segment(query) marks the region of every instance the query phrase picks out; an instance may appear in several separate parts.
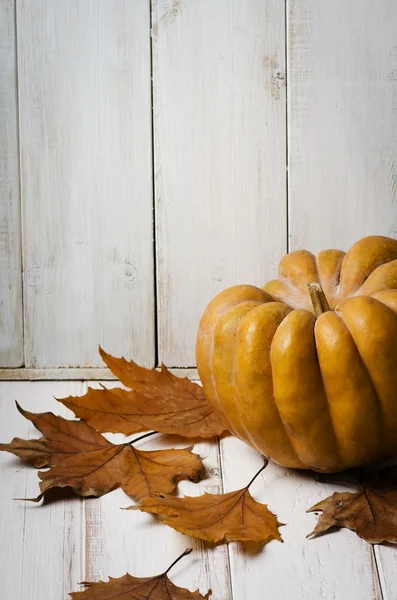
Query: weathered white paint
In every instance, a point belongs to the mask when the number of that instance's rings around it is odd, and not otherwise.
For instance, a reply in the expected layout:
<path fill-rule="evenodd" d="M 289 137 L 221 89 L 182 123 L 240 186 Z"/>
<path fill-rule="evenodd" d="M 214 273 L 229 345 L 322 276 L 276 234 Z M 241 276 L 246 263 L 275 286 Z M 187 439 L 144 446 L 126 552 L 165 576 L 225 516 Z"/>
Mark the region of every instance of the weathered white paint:
<path fill-rule="evenodd" d="M 153 267 L 151 147 L 150 28 L 149 0 L 134 3 L 127 0 L 87 0 L 81 2 L 17 0 L 22 200 L 23 205 L 26 367 L 93 367 L 102 365 L 96 349 L 99 343 L 113 354 L 131 356 L 149 366 L 154 364 Z"/>
<path fill-rule="evenodd" d="M 397 227 L 397 3 L 393 0 L 334 0 L 330 2 L 319 2 L 315 0 L 287 0 L 288 11 L 288 127 L 290 235 L 291 249 L 303 247 L 316 251 L 329 247 L 347 248 L 364 235 L 379 234 L 396 236 Z"/>
<path fill-rule="evenodd" d="M 337 486 L 316 483 L 310 475 L 286 469 L 270 464 L 252 486 L 251 491 L 254 498 L 269 505 L 269 509 L 276 513 L 280 521 L 287 524 L 281 530 L 284 544 L 272 540 L 261 553 L 237 544 L 230 544 L 230 562 L 234 600 L 250 598 L 268 597 L 272 600 L 284 600 L 289 597 L 295 600 L 319 600 L 320 598 L 338 600 L 382 600 L 372 547 L 348 530 L 341 530 L 335 533 L 309 540 L 305 537 L 314 527 L 316 516 L 306 514 L 307 509 L 334 491 L 343 490 Z M 261 456 L 236 438 L 228 437 L 221 441 L 222 468 L 225 492 L 244 487 L 262 464 Z M 396 595 L 396 579 L 389 582 Z"/>
<path fill-rule="evenodd" d="M 38 369 L 30 369 L 24 368 L 22 369 L 0 369 L 0 380 L 16 381 L 33 380 L 100 380 L 102 379 L 111 380 L 117 379 L 109 369 L 91 368 Z M 171 373 L 181 377 L 188 377 L 189 379 L 198 380 L 198 374 L 197 369 L 193 368 L 170 369 Z"/>
<path fill-rule="evenodd" d="M 378 568 L 380 583 L 381 581 L 383 597 L 382 600 L 394 600 L 397 596 L 397 549 L 395 545 L 389 544 L 385 544 L 383 545 L 375 545 L 374 550 Z"/>
<path fill-rule="evenodd" d="M 174 583 L 192 590 L 200 588 L 203 593 L 212 587 L 214 600 L 230 598 L 227 546 L 213 548 L 178 533 L 162 524 L 151 516 L 137 511 L 123 511 L 119 509 L 134 504 L 120 489 L 98 500 L 85 500 L 86 545 L 86 580 L 106 579 L 110 575 L 117 578 L 127 572 L 137 576 L 148 576 L 162 572 L 188 547 L 192 547 L 194 552 L 170 572 L 170 577 Z M 194 445 L 194 451 L 204 457 L 209 478 L 197 484 L 182 481 L 179 485 L 180 495 L 199 495 L 205 490 L 215 493 L 221 492 L 221 483 L 218 444 L 214 442 L 201 442 Z M 138 442 L 137 447 L 147 450 L 163 448 L 187 447 L 190 442 L 175 436 L 158 435 Z M 108 439 L 116 443 L 122 443 L 126 438 L 121 435 L 107 435 Z M 128 439 L 139 438 L 139 434 Z"/>
<path fill-rule="evenodd" d="M 286 221 L 285 192 L 286 108 L 288 113 L 289 209 L 290 247 L 317 250 L 329 246 L 349 247 L 357 238 L 373 232 L 397 236 L 397 111 L 397 4 L 391 0 L 357 0 L 320 3 L 313 0 L 287 0 L 288 104 L 285 97 L 284 4 L 259 0 L 158 0 L 153 3 L 153 40 L 159 354 L 172 367 L 194 365 L 194 340 L 199 318 L 211 296 L 234 282 L 261 283 L 272 276 L 285 247 Z M 26 365 L 37 369 L 102 366 L 95 347 L 101 342 L 112 354 L 124 353 L 150 366 L 154 361 L 154 327 L 152 221 L 150 47 L 150 1 L 87 0 L 83 2 L 0 0 L 0 126 L 1 134 L 0 173 L 0 367 L 21 367 L 24 362 L 20 263 L 24 253 Z M 19 82 L 23 221 L 24 241 L 21 248 L 19 192 L 17 78 Z M 16 77 L 16 54 L 20 67 Z"/>
<path fill-rule="evenodd" d="M 0 453 L 0 475 L 2 484 L 0 490 L 0 500 L 1 504 L 0 517 L 0 535 L 3 542 L 0 547 L 0 567 L 2 574 L 2 594 L 22 600 L 22 582 L 23 564 L 21 558 L 21 547 L 24 540 L 25 505 L 12 499 L 26 496 L 26 476 L 20 462 L 12 456 L 5 453 Z M 14 403 L 10 399 L 14 400 L 17 394 L 23 404 L 22 392 L 30 384 L 0 383 L 0 442 L 9 442 L 15 435 L 26 439 L 29 429 L 28 422 L 21 417 L 17 411 Z M 19 589 L 16 593 L 16 585 Z"/>
<path fill-rule="evenodd" d="M 142 576 L 160 572 L 186 547 L 194 547 L 195 552 L 178 565 L 170 575 L 175 583 L 194 589 L 199 586 L 203 591 L 211 586 L 214 600 L 243 600 L 267 596 L 273 600 L 292 598 L 296 600 L 380 600 L 380 591 L 371 547 L 346 529 L 310 541 L 304 538 L 313 527 L 316 517 L 305 513 L 306 509 L 338 487 L 313 482 L 307 475 L 269 465 L 252 487 L 252 494 L 258 500 L 266 503 L 287 525 L 281 529 L 285 544 L 273 542 L 260 551 L 249 545 L 229 544 L 232 586 L 231 593 L 226 545 L 212 549 L 159 523 L 149 515 L 123 511 L 118 507 L 130 505 L 130 501 L 122 492 L 116 491 L 99 499 L 70 498 L 38 506 L 12 500 L 12 498 L 36 496 L 38 487 L 36 470 L 26 466 L 8 453 L 0 453 L 0 537 L 8 542 L 0 546 L 0 565 L 2 576 L 2 597 L 25 600 L 28 592 L 32 598 L 67 598 L 67 591 L 78 591 L 78 581 L 122 575 L 126 571 Z M 55 413 L 71 417 L 71 413 L 52 398 L 57 397 L 84 393 L 87 385 L 76 382 L 6 382 L 0 384 L 0 441 L 10 441 L 14 436 L 38 438 L 38 432 L 17 412 L 13 400 L 18 399 L 23 406 L 33 411 L 51 410 Z M 261 456 L 238 440 L 230 437 L 222 440 L 220 462 L 216 443 L 195 443 L 195 450 L 204 457 L 209 477 L 198 485 L 182 482 L 179 489 L 181 494 L 217 493 L 222 489 L 220 470 L 223 464 L 223 481 L 226 492 L 244 486 L 261 465 Z M 393 600 L 397 595 L 396 546 L 375 547 L 384 600 Z M 140 442 L 141 448 L 181 447 L 187 444 L 175 436 L 157 436 Z M 122 441 L 124 436 L 108 436 L 115 442 Z"/>
<path fill-rule="evenodd" d="M 0 565 L 2 576 L 1 597 L 5 599 L 25 600 L 29 598 L 39 598 L 45 600 L 66 599 L 69 591 L 84 577 L 81 548 L 81 529 L 82 503 L 78 497 L 59 498 L 39 505 L 14 499 L 38 496 L 39 492 L 37 470 L 26 466 L 17 458 L 5 452 L 0 452 L 0 471 L 1 483 L 0 535 L 2 542 L 0 550 Z M 40 434 L 17 410 L 13 401 L 16 398 L 25 409 L 35 412 L 51 410 L 57 414 L 69 417 L 73 414 L 53 399 L 53 395 L 62 396 L 82 393 L 82 384 L 77 382 L 69 383 L 44 382 L 2 383 L 0 387 L 0 440 L 5 443 L 17 436 L 24 438 L 39 438 Z"/>
<path fill-rule="evenodd" d="M 22 314 L 21 255 L 20 202 L 19 185 L 18 130 L 16 49 L 15 42 L 15 8 L 13 0 L 0 0 L 0 365 L 4 367 L 17 367 L 22 365 L 24 360 Z"/>
<path fill-rule="evenodd" d="M 163 0 L 153 3 L 155 191 L 156 196 L 159 357 L 171 366 L 191 366 L 195 364 L 194 345 L 199 319 L 211 297 L 234 282 L 262 284 L 275 273 L 275 266 L 286 248 L 285 104 L 284 3 L 267 0 L 211 0 L 189 1 Z"/>

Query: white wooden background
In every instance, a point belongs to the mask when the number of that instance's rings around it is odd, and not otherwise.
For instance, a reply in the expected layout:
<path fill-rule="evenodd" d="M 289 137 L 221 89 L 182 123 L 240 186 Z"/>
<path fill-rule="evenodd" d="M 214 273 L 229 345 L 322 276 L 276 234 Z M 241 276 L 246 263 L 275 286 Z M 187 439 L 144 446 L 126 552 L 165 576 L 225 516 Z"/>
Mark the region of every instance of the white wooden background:
<path fill-rule="evenodd" d="M 79 379 L 109 377 L 97 354 L 98 342 L 110 353 L 131 357 L 148 367 L 163 362 L 192 375 L 195 333 L 200 316 L 211 296 L 229 285 L 246 282 L 259 285 L 275 275 L 278 261 L 288 249 L 346 248 L 365 234 L 397 235 L 397 2 L 389 0 L 0 0 L 0 378 Z M 393 546 L 372 547 L 347 530 L 306 542 L 305 537 L 316 520 L 304 510 L 335 489 L 270 465 L 252 487 L 253 496 L 269 505 L 287 525 L 283 530 L 284 545 L 273 542 L 258 554 L 234 544 L 211 550 L 153 521 L 150 516 L 118 510 L 130 502 L 119 490 L 99 500 L 60 500 L 39 506 L 11 500 L 37 494 L 36 472 L 5 453 L 0 456 L 0 542 L 1 597 L 10 600 L 66 598 L 80 580 L 120 576 L 128 570 L 139 577 L 161 571 L 189 544 L 198 550 L 170 573 L 176 584 L 213 590 L 213 600 L 264 598 L 271 600 L 397 600 L 397 559 Z M 0 389 L 0 440 L 37 435 L 14 408 L 14 397 L 30 410 L 50 410 L 70 416 L 52 397 L 84 393 L 87 383 L 65 382 L 2 382 Z M 196 445 L 212 476 L 198 486 L 181 483 L 181 493 L 230 490 L 243 486 L 261 463 L 258 454 L 234 438 Z M 142 447 L 183 444 L 177 437 L 142 442 Z"/>
<path fill-rule="evenodd" d="M 99 355 L 96 346 L 101 343 L 108 352 L 134 358 L 149 367 L 162 360 L 172 368 L 194 367 L 194 341 L 199 318 L 212 296 L 232 283 L 247 282 L 259 285 L 274 276 L 279 259 L 287 250 L 305 247 L 314 251 L 331 246 L 346 249 L 361 236 L 374 233 L 397 235 L 397 3 L 389 0 L 189 0 L 0 0 L 0 324 L 0 375 L 4 378 L 106 377 Z"/>

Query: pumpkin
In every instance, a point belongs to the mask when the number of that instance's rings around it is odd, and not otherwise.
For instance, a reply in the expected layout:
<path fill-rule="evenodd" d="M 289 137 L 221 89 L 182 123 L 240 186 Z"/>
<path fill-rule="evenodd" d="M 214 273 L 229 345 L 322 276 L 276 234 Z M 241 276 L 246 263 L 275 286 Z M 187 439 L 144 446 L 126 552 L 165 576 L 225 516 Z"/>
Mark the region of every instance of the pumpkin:
<path fill-rule="evenodd" d="M 304 249 L 289 253 L 280 261 L 278 279 L 267 283 L 262 289 L 249 285 L 238 285 L 225 290 L 212 300 L 201 319 L 196 348 L 198 371 L 209 402 L 231 432 L 280 465 L 323 472 L 335 472 L 385 459 L 397 454 L 397 240 L 381 236 L 370 236 L 359 241 L 346 253 L 339 250 L 324 250 L 316 256 Z"/>

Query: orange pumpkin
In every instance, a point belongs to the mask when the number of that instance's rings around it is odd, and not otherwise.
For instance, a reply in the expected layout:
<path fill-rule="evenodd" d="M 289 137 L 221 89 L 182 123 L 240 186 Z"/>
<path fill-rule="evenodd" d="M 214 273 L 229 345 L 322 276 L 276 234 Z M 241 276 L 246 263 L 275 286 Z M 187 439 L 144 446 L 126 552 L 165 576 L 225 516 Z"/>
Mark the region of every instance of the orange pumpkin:
<path fill-rule="evenodd" d="M 372 235 L 357 242 L 346 254 L 339 250 L 324 250 L 316 256 L 305 250 L 294 251 L 282 259 L 279 266 L 279 279 L 267 283 L 263 289 L 248 285 L 237 285 L 222 292 L 210 303 L 201 320 L 196 347 L 198 371 L 209 402 L 234 434 L 276 462 L 287 467 L 311 469 L 322 472 L 335 472 L 397 455 L 397 240 Z"/>

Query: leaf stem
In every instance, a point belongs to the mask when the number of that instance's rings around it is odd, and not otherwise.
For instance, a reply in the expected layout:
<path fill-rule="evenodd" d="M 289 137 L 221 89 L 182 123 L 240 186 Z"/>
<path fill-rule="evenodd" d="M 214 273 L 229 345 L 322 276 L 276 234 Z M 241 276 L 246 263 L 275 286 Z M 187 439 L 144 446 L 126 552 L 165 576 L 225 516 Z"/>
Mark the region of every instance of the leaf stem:
<path fill-rule="evenodd" d="M 187 548 L 168 568 L 164 573 L 164 575 L 168 573 L 175 565 L 177 563 L 185 556 L 189 555 L 193 550 L 192 548 Z"/>
<path fill-rule="evenodd" d="M 267 466 L 269 462 L 269 460 L 268 458 L 264 456 L 263 458 L 264 460 L 264 464 L 254 476 L 251 480 L 246 487 L 247 490 L 259 475 Z"/>
<path fill-rule="evenodd" d="M 160 432 L 154 431 L 145 434 L 139 437 L 132 440 L 133 441 L 128 442 L 129 445 L 132 445 L 137 442 L 143 439 L 158 433 Z"/>

